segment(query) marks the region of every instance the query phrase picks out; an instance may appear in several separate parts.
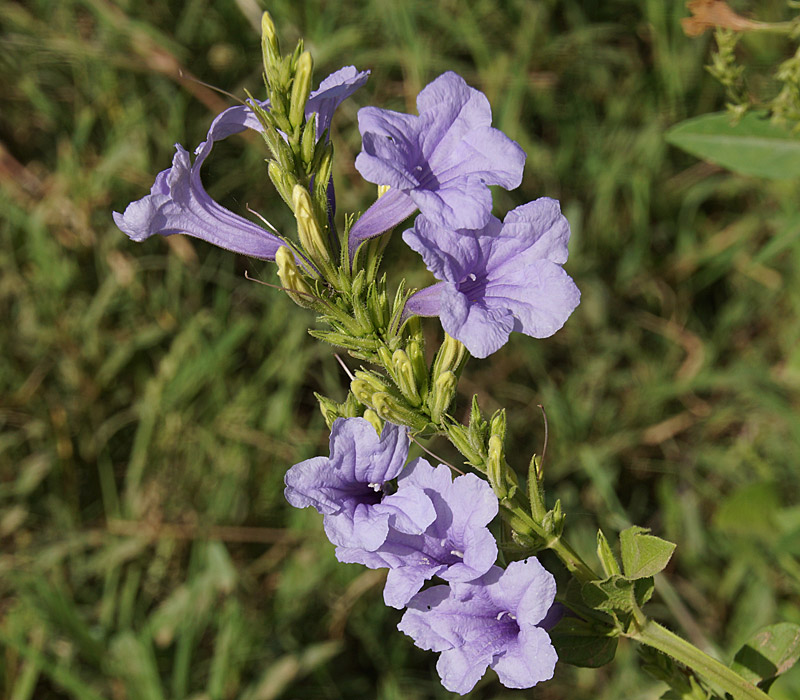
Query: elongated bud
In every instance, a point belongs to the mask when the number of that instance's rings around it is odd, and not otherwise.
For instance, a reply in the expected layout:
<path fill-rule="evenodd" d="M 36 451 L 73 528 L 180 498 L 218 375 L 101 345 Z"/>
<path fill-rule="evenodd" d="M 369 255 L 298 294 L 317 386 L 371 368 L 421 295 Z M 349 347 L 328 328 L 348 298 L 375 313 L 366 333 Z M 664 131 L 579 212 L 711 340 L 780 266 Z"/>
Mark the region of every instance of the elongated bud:
<path fill-rule="evenodd" d="M 262 49 L 265 66 L 265 72 L 269 75 L 271 69 L 272 59 L 280 56 L 280 47 L 274 23 L 269 12 L 266 11 L 262 14 L 261 23 Z"/>
<path fill-rule="evenodd" d="M 428 389 L 428 368 L 425 360 L 423 348 L 421 342 L 413 340 L 407 344 L 406 352 L 411 363 L 416 382 L 421 398 L 425 399 Z"/>
<path fill-rule="evenodd" d="M 327 142 L 321 152 L 322 154 L 316 168 L 312 167 L 315 172 L 315 187 L 317 191 L 323 194 L 327 191 L 328 183 L 331 177 L 333 154 L 333 145 Z"/>
<path fill-rule="evenodd" d="M 606 577 L 621 574 L 621 569 L 602 530 L 598 530 L 597 537 L 597 554 Z"/>
<path fill-rule="evenodd" d="M 424 416 L 415 411 L 409 406 L 387 393 L 378 392 L 372 395 L 372 400 L 376 412 L 383 419 L 396 424 L 408 426 L 415 430 L 421 430 L 425 429 L 427 425 L 427 421 Z"/>
<path fill-rule="evenodd" d="M 555 538 L 559 538 L 563 531 L 565 515 L 562 511 L 561 500 L 557 500 L 553 509 L 547 512 L 542 522 L 543 528 L 548 535 Z"/>
<path fill-rule="evenodd" d="M 380 436 L 381 435 L 384 423 L 383 421 L 374 410 L 368 409 L 364 412 L 363 416 L 375 429 L 377 434 Z"/>
<path fill-rule="evenodd" d="M 384 367 L 391 373 L 393 372 L 392 354 L 386 346 L 381 346 L 378 350 L 378 355 Z"/>
<path fill-rule="evenodd" d="M 276 251 L 275 260 L 277 264 L 279 278 L 289 297 L 298 305 L 305 308 L 316 308 L 316 297 L 298 269 L 292 252 L 287 246 L 283 246 Z"/>
<path fill-rule="evenodd" d="M 272 182 L 282 199 L 290 206 L 292 206 L 292 191 L 296 181 L 293 175 L 282 170 L 282 169 L 276 161 L 273 160 L 268 163 L 268 174 Z"/>
<path fill-rule="evenodd" d="M 370 371 L 364 369 L 355 371 L 354 375 L 356 379 L 364 382 L 370 386 L 372 392 L 388 392 L 392 391 L 391 385 L 378 375 Z"/>
<path fill-rule="evenodd" d="M 392 354 L 392 362 L 397 383 L 403 395 L 413 406 L 421 406 L 422 400 L 416 382 L 415 376 L 412 364 L 408 356 L 404 350 L 398 349 Z"/>
<path fill-rule="evenodd" d="M 316 136 L 316 119 L 312 118 L 307 121 L 302 133 L 301 144 L 301 153 L 303 161 L 307 167 L 307 171 L 309 170 L 313 161 L 317 141 Z"/>
<path fill-rule="evenodd" d="M 540 471 L 541 457 L 534 454 L 530 460 L 528 474 L 528 495 L 532 515 L 535 521 L 541 524 L 546 513 L 546 509 L 544 501 L 544 494 L 542 484 L 539 475 Z"/>
<path fill-rule="evenodd" d="M 502 501 L 508 497 L 508 490 L 506 485 L 504 476 L 505 466 L 505 460 L 502 440 L 496 435 L 491 435 L 488 442 L 488 454 L 486 462 L 488 479 L 496 496 Z"/>
<path fill-rule="evenodd" d="M 303 124 L 305 107 L 310 93 L 313 67 L 313 62 L 309 51 L 304 51 L 299 57 L 292 87 L 289 112 L 289 119 L 293 127 L 299 127 Z"/>
<path fill-rule="evenodd" d="M 292 192 L 292 203 L 298 227 L 298 234 L 301 245 L 312 260 L 316 262 L 330 262 L 330 255 L 315 217 L 309 193 L 305 188 L 296 183 Z"/>
<path fill-rule="evenodd" d="M 332 428 L 333 423 L 339 416 L 339 407 L 337 403 L 326 397 L 316 392 L 314 394 L 318 401 L 320 410 L 329 430 Z"/>
<path fill-rule="evenodd" d="M 463 426 L 457 423 L 453 423 L 447 426 L 448 437 L 454 445 L 472 466 L 485 473 L 486 468 L 483 456 L 476 450 L 470 441 L 467 429 Z"/>
<path fill-rule="evenodd" d="M 359 402 L 367 406 L 372 407 L 373 405 L 372 398 L 374 393 L 376 393 L 373 387 L 368 382 L 361 379 L 355 379 L 351 381 L 350 388 L 351 392 Z"/>
<path fill-rule="evenodd" d="M 491 420 L 491 424 L 490 431 L 492 436 L 496 436 L 500 439 L 501 443 L 504 443 L 506 434 L 506 413 L 504 408 L 495 412 Z"/>
<path fill-rule="evenodd" d="M 455 395 L 458 380 L 454 372 L 450 371 L 446 371 L 439 375 L 434 382 L 428 399 L 428 403 L 432 422 L 438 425 L 449 407 Z"/>
<path fill-rule="evenodd" d="M 462 363 L 466 356 L 466 349 L 462 343 L 445 333 L 445 338 L 435 358 L 433 366 L 432 375 L 434 382 L 440 374 L 450 371 L 457 372 L 461 367 Z"/>

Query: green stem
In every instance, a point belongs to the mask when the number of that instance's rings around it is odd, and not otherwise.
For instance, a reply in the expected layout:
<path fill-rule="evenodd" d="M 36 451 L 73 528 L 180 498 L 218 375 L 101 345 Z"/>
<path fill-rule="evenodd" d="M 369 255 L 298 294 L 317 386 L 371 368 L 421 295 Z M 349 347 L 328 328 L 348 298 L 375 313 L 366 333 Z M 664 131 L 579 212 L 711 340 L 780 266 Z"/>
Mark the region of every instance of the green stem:
<path fill-rule="evenodd" d="M 639 642 L 663 652 L 694 671 L 728 693 L 736 700 L 769 700 L 769 696 L 759 689 L 746 681 L 734 671 L 659 624 L 647 618 L 639 610 L 632 630 L 625 635 Z"/>

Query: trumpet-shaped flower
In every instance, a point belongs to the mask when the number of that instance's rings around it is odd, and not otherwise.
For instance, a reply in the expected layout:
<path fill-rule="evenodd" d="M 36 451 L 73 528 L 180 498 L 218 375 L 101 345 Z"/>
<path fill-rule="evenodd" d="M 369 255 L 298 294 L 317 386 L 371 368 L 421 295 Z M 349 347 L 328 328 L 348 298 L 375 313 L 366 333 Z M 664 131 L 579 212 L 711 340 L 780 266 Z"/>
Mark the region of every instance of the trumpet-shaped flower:
<path fill-rule="evenodd" d="M 359 109 L 359 127 L 362 134 L 362 151 L 356 159 L 356 167 L 365 179 L 376 184 L 391 187 L 355 223 L 350 234 L 351 252 L 363 241 L 395 226 L 417 209 L 434 224 L 455 229 L 465 228 L 478 229 L 488 222 L 492 206 L 492 197 L 487 185 L 499 185 L 507 189 L 516 188 L 521 182 L 525 153 L 517 144 L 491 125 L 491 108 L 485 95 L 467 85 L 464 79 L 451 71 L 440 76 L 422 90 L 417 97 L 418 116 L 370 107 Z"/>
<path fill-rule="evenodd" d="M 556 587 L 554 579 L 535 558 L 512 562 L 505 570 L 495 567 L 477 580 L 430 588 L 418 594 L 411 600 L 398 628 L 411 637 L 420 648 L 441 652 L 436 668 L 446 689 L 463 695 L 471 690 L 490 665 L 494 669 L 503 685 L 510 688 L 528 688 L 552 677 L 557 657 L 547 632 L 540 625 L 553 603 Z"/>
<path fill-rule="evenodd" d="M 539 338 L 548 337 L 561 328 L 580 301 L 580 291 L 562 267 L 568 256 L 569 225 L 556 200 L 541 198 L 510 211 L 502 223 L 493 216 L 484 228 L 477 230 L 456 230 L 442 227 L 424 216 L 418 217 L 413 228 L 403 232 L 404 241 L 422 256 L 427 267 L 441 282 L 418 292 L 408 300 L 405 315 L 439 316 L 444 330 L 465 345 L 472 355 L 483 359 L 506 343 L 512 330 Z"/>
<path fill-rule="evenodd" d="M 492 567 L 497 557 L 497 546 L 494 538 L 486 526 L 498 513 L 498 501 L 488 483 L 471 474 L 461 475 L 452 480 L 450 470 L 443 464 L 434 469 L 426 460 L 419 458 L 410 464 L 399 478 L 397 496 L 424 493 L 434 505 L 436 518 L 422 534 L 408 534 L 391 527 L 383 544 L 373 551 L 352 547 L 338 547 L 336 554 L 339 561 L 363 564 L 371 568 L 389 568 L 384 594 L 386 604 L 401 609 L 420 590 L 424 583 L 435 575 L 447 581 L 466 581 L 478 578 Z"/>
<path fill-rule="evenodd" d="M 221 206 L 208 195 L 201 181 L 200 171 L 215 142 L 249 128 L 261 132 L 263 128 L 252 108 L 246 104 L 230 107 L 219 114 L 211 124 L 205 141 L 197 147 L 193 164 L 187 151 L 177 144 L 172 167 L 159 173 L 149 195 L 128 205 L 124 213 L 113 212 L 114 220 L 120 229 L 135 241 L 142 241 L 154 234 L 169 235 L 180 233 L 191 235 L 223 248 L 256 258 L 274 259 L 276 251 L 285 243 L 279 236 Z M 306 118 L 317 115 L 317 135 L 327 133 L 335 110 L 340 103 L 366 82 L 369 72 L 358 72 L 352 65 L 338 70 L 323 80 L 318 90 L 312 92 L 306 105 Z M 268 101 L 258 103 L 265 108 L 269 107 Z"/>
<path fill-rule="evenodd" d="M 434 506 L 421 488 L 412 488 L 386 496 L 383 490 L 384 484 L 399 475 L 407 458 L 409 441 L 406 429 L 390 423 L 385 424 L 380 437 L 369 422 L 362 418 L 339 418 L 333 424 L 330 439 L 330 456 L 311 458 L 292 467 L 285 476 L 285 497 L 290 504 L 299 508 L 311 506 L 324 515 L 324 527 L 329 539 L 336 545 L 374 550 L 384 543 L 391 527 L 398 531 L 411 534 L 423 532 L 435 518 Z"/>

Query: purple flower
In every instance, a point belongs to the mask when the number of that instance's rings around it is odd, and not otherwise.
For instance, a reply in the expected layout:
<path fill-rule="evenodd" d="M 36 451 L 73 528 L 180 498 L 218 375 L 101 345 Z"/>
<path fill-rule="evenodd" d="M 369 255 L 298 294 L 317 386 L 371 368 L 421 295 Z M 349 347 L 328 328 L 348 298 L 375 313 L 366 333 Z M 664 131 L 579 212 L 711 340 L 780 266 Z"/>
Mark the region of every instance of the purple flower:
<path fill-rule="evenodd" d="M 359 127 L 362 134 L 363 149 L 356 159 L 356 167 L 366 180 L 392 188 L 371 206 L 354 225 L 350 234 L 351 252 L 362 242 L 395 226 L 417 209 L 433 223 L 454 229 L 483 227 L 490 218 L 492 198 L 487 185 L 500 185 L 507 189 L 516 188 L 521 182 L 525 153 L 517 144 L 491 125 L 491 108 L 485 95 L 469 86 L 455 73 L 447 72 L 425 87 L 416 98 L 419 117 L 371 107 L 359 110 Z"/>
<path fill-rule="evenodd" d="M 413 638 L 418 647 L 442 653 L 436 665 L 443 684 L 449 690 L 463 695 L 471 690 L 490 665 L 494 669 L 503 685 L 510 688 L 528 688 L 552 677 L 557 657 L 547 633 L 539 624 L 548 612 L 554 599 L 556 588 L 554 578 L 532 557 L 523 561 L 513 562 L 504 570 L 494 566 L 485 576 L 471 582 L 431 587 L 413 598 L 397 628 Z"/>
<path fill-rule="evenodd" d="M 580 300 L 580 291 L 561 266 L 568 257 L 569 226 L 556 200 L 541 198 L 510 211 L 502 223 L 493 216 L 482 230 L 455 230 L 441 227 L 424 216 L 418 217 L 413 228 L 404 232 L 403 238 L 408 245 L 421 254 L 427 267 L 441 282 L 418 292 L 409 299 L 405 311 L 406 315 L 439 316 L 444 330 L 465 345 L 472 355 L 483 359 L 506 343 L 512 330 L 539 338 L 548 337 L 561 328 Z"/>
<path fill-rule="evenodd" d="M 202 164 L 211 152 L 214 143 L 249 128 L 261 132 L 263 128 L 251 107 L 245 104 L 231 107 L 220 113 L 211 124 L 205 141 L 198 146 L 192 164 L 188 152 L 177 144 L 172 167 L 159 173 L 149 195 L 128 205 L 124 213 L 113 212 L 114 221 L 120 229 L 135 241 L 142 241 L 154 234 L 169 235 L 180 233 L 191 235 L 223 248 L 256 258 L 273 259 L 276 252 L 284 243 L 280 236 L 261 227 L 219 205 L 205 191 L 200 176 Z M 329 127 L 334 111 L 341 102 L 366 82 L 368 72 L 357 72 L 354 67 L 348 66 L 328 76 L 310 96 L 306 106 L 306 117 L 316 114 L 318 119 L 317 132 L 320 136 Z M 269 102 L 258 102 L 263 108 L 268 108 Z"/>
<path fill-rule="evenodd" d="M 469 581 L 487 573 L 497 558 L 497 546 L 494 538 L 486 526 L 498 513 L 498 501 L 488 483 L 471 474 L 459 476 L 452 480 L 450 470 L 443 464 L 434 469 L 426 460 L 420 458 L 411 463 L 399 478 L 397 496 L 423 493 L 434 505 L 436 518 L 422 534 L 409 534 L 390 527 L 384 543 L 373 551 L 355 547 L 338 547 L 336 555 L 341 562 L 360 563 L 372 568 L 388 567 L 389 571 L 384 592 L 384 599 L 387 605 L 401 609 L 418 592 L 426 580 L 435 575 L 447 581 Z"/>
<path fill-rule="evenodd" d="M 384 542 L 391 527 L 401 532 L 414 534 L 424 531 L 435 518 L 434 505 L 420 488 L 410 488 L 401 493 L 384 496 L 383 485 L 398 476 L 407 458 L 409 441 L 406 429 L 386 422 L 380 437 L 369 422 L 362 418 L 340 418 L 333 423 L 330 439 L 330 456 L 312 458 L 293 466 L 285 476 L 285 497 L 290 504 L 299 508 L 311 506 L 324 515 L 324 525 L 327 536 L 336 545 L 374 550 Z"/>

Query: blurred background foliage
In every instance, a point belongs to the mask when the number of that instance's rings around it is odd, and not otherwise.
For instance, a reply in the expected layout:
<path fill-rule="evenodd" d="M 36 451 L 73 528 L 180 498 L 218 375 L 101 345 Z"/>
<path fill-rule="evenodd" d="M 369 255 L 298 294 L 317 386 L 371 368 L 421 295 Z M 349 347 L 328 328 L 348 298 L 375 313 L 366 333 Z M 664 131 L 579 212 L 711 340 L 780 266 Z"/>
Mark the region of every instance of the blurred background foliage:
<path fill-rule="evenodd" d="M 598 525 L 610 536 L 633 522 L 679 544 L 652 608 L 654 617 L 726 660 L 758 627 L 780 620 L 800 622 L 800 185 L 733 175 L 666 146 L 662 132 L 678 120 L 723 108 L 723 91 L 704 70 L 710 39 L 687 39 L 680 30 L 681 4 L 649 0 L 349 0 L 271 0 L 266 9 L 256 0 L 3 0 L 0 4 L 0 211 L 0 313 L 5 321 L 0 340 L 0 696 L 10 700 L 66 698 L 98 699 L 446 698 L 434 672 L 435 656 L 418 650 L 395 629 L 400 613 L 382 606 L 382 573 L 337 563 L 315 512 L 290 510 L 282 498 L 285 468 L 327 450 L 327 433 L 311 392 L 343 399 L 348 384 L 330 351 L 305 335 L 312 318 L 280 293 L 245 280 L 244 273 L 275 283 L 274 268 L 179 236 L 133 244 L 113 224 L 110 212 L 147 193 L 157 171 L 169 166 L 176 141 L 191 149 L 202 140 L 214 114 L 233 101 L 189 79 L 195 77 L 242 97 L 245 87 L 260 96 L 259 25 L 260 10 L 269 9 L 287 46 L 303 35 L 316 60 L 316 81 L 346 63 L 373 70 L 371 80 L 337 114 L 334 137 L 340 210 L 364 209 L 375 193 L 352 168 L 360 143 L 354 116 L 365 103 L 409 112 L 419 89 L 443 70 L 454 69 L 490 97 L 497 125 L 524 147 L 529 155 L 521 189 L 496 193 L 497 214 L 541 195 L 559 198 L 574 230 L 568 269 L 582 290 L 584 301 L 562 331 L 544 342 L 518 336 L 488 361 L 471 361 L 461 385 L 460 413 L 476 392 L 485 410 L 508 407 L 510 446 L 521 470 L 543 441 L 540 402 L 548 412 L 547 493 L 563 499 L 571 539 L 590 557 Z M 596 671 L 559 666 L 555 679 L 529 692 L 506 691 L 490 672 L 469 697 L 615 700 L 659 697 L 666 687 L 642 673 L 634 648 L 623 643 L 614 664 Z M 267 181 L 260 139 L 236 137 L 218 145 L 203 174 L 209 193 L 236 212 L 250 206 L 287 232 L 292 224 Z M 742 60 L 751 68 L 772 67 L 793 49 L 784 39 L 761 37 L 741 43 Z M 423 286 L 429 274 L 396 235 L 389 248 L 391 273 Z M 781 0 L 763 0 L 758 19 L 785 20 L 791 12 Z M 797 669 L 774 685 L 776 698 L 800 697 Z M 453 459 L 445 443 L 430 447 Z"/>

